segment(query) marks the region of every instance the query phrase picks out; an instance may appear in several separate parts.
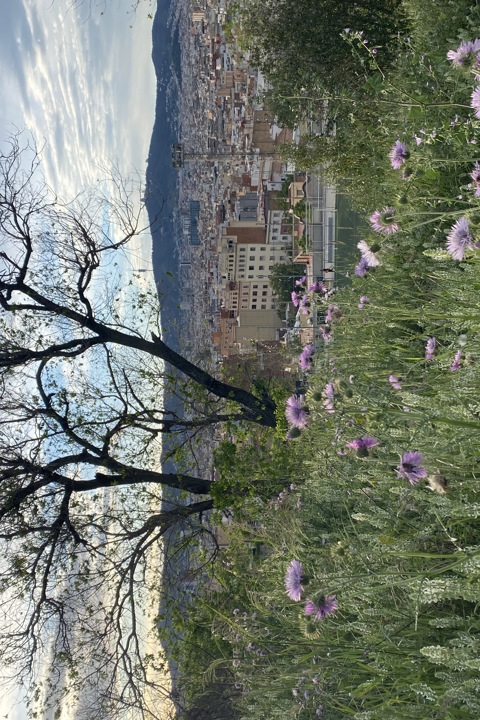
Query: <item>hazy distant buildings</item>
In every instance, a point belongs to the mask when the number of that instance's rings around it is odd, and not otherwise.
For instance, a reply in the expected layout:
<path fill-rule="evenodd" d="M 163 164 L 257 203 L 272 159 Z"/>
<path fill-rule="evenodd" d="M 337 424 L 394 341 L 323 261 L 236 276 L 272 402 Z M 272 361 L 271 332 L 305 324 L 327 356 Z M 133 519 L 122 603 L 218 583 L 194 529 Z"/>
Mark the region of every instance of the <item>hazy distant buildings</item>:
<path fill-rule="evenodd" d="M 191 200 L 182 217 L 184 245 L 190 245 L 191 258 L 202 259 L 206 268 L 204 285 L 196 286 L 195 303 L 205 302 L 204 319 L 208 321 L 217 353 L 224 358 L 239 354 L 245 357 L 257 343 L 276 343 L 285 334 L 287 321 L 278 316 L 277 301 L 270 284 L 272 267 L 293 260 L 303 265 L 309 282 L 320 278 L 330 286 L 334 283 L 335 237 L 335 190 L 324 187 L 318 176 L 297 172 L 293 165 L 283 162 L 279 152 L 282 145 L 298 140 L 301 129 L 294 132 L 277 126 L 274 116 L 263 107 L 262 98 L 267 87 L 261 72 L 251 66 L 249 55 L 226 29 L 226 0 L 207 3 L 202 0 L 193 0 L 191 6 L 193 55 L 199 69 L 193 107 L 204 113 L 205 124 L 194 122 L 195 130 L 185 143 L 190 147 L 184 169 L 190 181 L 190 196 L 201 200 Z M 312 318 L 300 315 L 291 307 L 289 321 L 297 330 L 312 333 L 311 327 L 304 327 Z M 192 284 L 196 277 L 192 270 Z"/>
<path fill-rule="evenodd" d="M 189 244 L 195 246 L 199 246 L 201 241 L 199 229 L 200 207 L 200 201 L 196 200 L 192 200 L 189 204 L 189 210 L 181 215 L 181 222 L 183 235 L 188 238 Z"/>

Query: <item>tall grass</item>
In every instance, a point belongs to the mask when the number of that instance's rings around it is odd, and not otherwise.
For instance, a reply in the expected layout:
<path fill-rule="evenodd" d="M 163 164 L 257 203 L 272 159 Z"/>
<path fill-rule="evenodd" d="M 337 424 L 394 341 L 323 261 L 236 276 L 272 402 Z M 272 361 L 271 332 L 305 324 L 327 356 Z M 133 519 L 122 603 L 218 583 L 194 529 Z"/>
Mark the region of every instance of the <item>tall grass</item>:
<path fill-rule="evenodd" d="M 480 158 L 480 123 L 470 105 L 472 91 L 480 82 L 480 74 L 452 66 L 445 54 L 462 40 L 475 38 L 472 28 L 479 11 L 477 3 L 419 3 L 409 0 L 404 4 L 417 24 L 395 69 L 386 77 L 378 67 L 378 84 L 370 82 L 370 105 L 362 101 L 358 116 L 350 119 L 349 134 L 341 130 L 324 153 L 332 174 L 347 178 L 355 200 L 369 214 L 384 207 L 394 207 L 398 231 L 391 234 L 371 230 L 365 237 L 380 261 L 329 302 L 337 306 L 331 326 L 332 339 L 317 351 L 306 398 L 309 414 L 308 427 L 288 445 L 297 464 L 295 483 L 270 502 L 261 501 L 233 526 L 231 547 L 215 570 L 215 581 L 196 603 L 185 626 L 189 640 L 210 637 L 210 659 L 183 651 L 184 672 L 201 685 L 222 677 L 239 718 L 353 718 L 357 720 L 476 719 L 480 713 L 480 491 L 479 479 L 480 395 L 479 371 L 480 353 L 480 199 L 471 172 Z M 462 260 L 454 260 L 446 247 L 447 236 L 460 217 L 468 220 L 472 239 Z M 285 593 L 284 576 L 293 558 L 303 563 L 302 598 L 294 602 Z M 305 613 L 307 599 L 322 603 L 322 595 L 335 595 L 339 610 L 319 620 Z M 392 169 L 387 155 L 396 139 L 405 143 L 410 155 L 400 169 Z M 346 39 L 373 64 L 376 55 L 359 37 Z M 425 49 L 438 28 L 438 50 L 427 57 Z M 372 447 L 356 450 L 347 444 L 368 436 Z M 325 386 L 333 396 L 333 408 L 325 405 Z"/>

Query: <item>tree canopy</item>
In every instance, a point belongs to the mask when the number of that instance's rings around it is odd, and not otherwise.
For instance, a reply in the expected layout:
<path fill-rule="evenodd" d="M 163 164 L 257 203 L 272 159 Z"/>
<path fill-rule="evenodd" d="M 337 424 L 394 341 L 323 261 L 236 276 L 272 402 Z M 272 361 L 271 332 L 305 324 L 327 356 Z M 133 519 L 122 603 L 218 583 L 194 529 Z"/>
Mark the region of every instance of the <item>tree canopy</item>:
<path fill-rule="evenodd" d="M 236 9 L 242 39 L 251 52 L 252 64 L 262 70 L 272 86 L 268 94 L 270 106 L 290 125 L 310 111 L 321 108 L 325 90 L 336 93 L 346 89 L 351 90 L 362 84 L 369 71 L 368 65 L 360 66 L 349 44 L 341 37 L 344 31 L 361 31 L 369 47 L 375 48 L 381 63 L 388 63 L 394 55 L 400 34 L 404 33 L 407 27 L 400 0 L 342 0 L 333 4 L 328 0 L 244 0 Z M 320 99 L 312 103 L 312 95 Z"/>

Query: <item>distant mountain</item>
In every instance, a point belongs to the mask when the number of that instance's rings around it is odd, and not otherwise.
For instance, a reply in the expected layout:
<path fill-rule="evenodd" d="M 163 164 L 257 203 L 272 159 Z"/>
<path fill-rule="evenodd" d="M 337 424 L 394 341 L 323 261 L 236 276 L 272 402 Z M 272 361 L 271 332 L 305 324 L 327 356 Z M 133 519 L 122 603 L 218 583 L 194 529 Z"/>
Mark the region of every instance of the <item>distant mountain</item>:
<path fill-rule="evenodd" d="M 175 226 L 178 222 L 178 206 L 177 171 L 173 169 L 171 161 L 171 146 L 178 139 L 175 129 L 178 125 L 178 92 L 181 74 L 181 50 L 178 31 L 172 32 L 167 24 L 171 5 L 176 0 L 158 0 L 152 31 L 152 56 L 157 79 L 157 89 L 155 119 L 149 151 L 146 178 L 146 205 L 152 229 L 153 247 L 153 268 L 161 303 L 162 313 L 162 324 L 166 332 L 166 340 L 176 346 L 176 334 L 175 329 L 181 317 L 178 307 L 180 300 L 178 264 L 175 248 Z"/>

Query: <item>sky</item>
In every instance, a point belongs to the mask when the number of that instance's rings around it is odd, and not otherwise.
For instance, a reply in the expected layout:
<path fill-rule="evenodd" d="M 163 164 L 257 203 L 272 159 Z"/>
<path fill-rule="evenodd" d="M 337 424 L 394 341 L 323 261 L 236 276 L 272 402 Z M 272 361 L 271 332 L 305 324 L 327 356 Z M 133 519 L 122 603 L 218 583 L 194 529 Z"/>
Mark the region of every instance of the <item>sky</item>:
<path fill-rule="evenodd" d="M 144 171 L 154 117 L 155 79 L 151 57 L 151 21 L 148 17 L 149 3 L 141 4 L 135 16 L 131 12 L 132 0 L 106 0 L 106 6 L 94 0 L 16 0 L 0 4 L 0 64 L 2 80 L 0 86 L 0 127 L 2 138 L 16 127 L 31 130 L 40 145 L 45 142 L 42 160 L 47 181 L 56 189 L 61 185 L 65 196 L 72 196 L 87 183 L 95 184 L 99 163 L 116 160 L 123 172 Z"/>
<path fill-rule="evenodd" d="M 149 2 L 141 2 L 136 14 L 132 14 L 132 0 L 0 0 L 0 147 L 11 133 L 24 129 L 32 134 L 41 150 L 42 167 L 46 182 L 65 200 L 73 198 L 84 189 L 95 187 L 106 172 L 100 168 L 115 165 L 125 177 L 138 173 L 144 174 L 154 119 L 156 81 L 151 56 L 151 21 L 147 13 L 155 11 Z M 126 259 L 127 269 L 151 268 L 151 240 L 143 235 Z M 0 698 L 0 718 L 8 713 L 8 720 L 26 720 L 25 708 L 19 704 L 12 710 L 13 696 Z"/>

